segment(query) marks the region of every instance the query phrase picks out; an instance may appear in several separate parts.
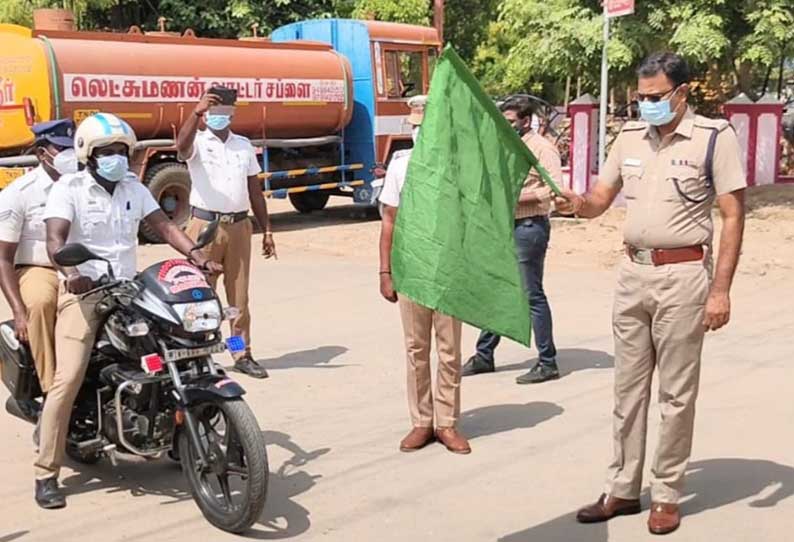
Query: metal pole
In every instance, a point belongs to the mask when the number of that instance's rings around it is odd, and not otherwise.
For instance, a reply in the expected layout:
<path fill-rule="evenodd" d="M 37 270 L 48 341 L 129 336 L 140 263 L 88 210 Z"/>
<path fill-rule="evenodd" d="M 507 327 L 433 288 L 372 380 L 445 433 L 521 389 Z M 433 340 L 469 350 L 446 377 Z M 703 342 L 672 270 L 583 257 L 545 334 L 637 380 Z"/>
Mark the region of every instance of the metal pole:
<path fill-rule="evenodd" d="M 606 143 L 607 121 L 608 93 L 608 60 L 607 49 L 609 37 L 609 18 L 607 14 L 606 2 L 604 2 L 603 44 L 601 74 L 600 104 L 599 119 L 599 173 L 603 171 L 603 167 L 606 160 Z"/>

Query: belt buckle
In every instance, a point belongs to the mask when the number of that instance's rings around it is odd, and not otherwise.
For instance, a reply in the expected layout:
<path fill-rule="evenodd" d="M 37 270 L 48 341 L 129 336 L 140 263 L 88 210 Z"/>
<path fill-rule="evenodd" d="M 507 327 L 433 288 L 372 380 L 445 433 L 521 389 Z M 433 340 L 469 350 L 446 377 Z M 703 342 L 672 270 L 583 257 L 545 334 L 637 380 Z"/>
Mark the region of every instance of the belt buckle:
<path fill-rule="evenodd" d="M 636 249 L 632 251 L 631 258 L 633 262 L 642 265 L 654 265 L 653 258 L 653 251 L 646 249 Z"/>
<path fill-rule="evenodd" d="M 219 214 L 219 222 L 222 224 L 229 224 L 233 223 L 234 219 L 234 215 L 230 214 Z"/>

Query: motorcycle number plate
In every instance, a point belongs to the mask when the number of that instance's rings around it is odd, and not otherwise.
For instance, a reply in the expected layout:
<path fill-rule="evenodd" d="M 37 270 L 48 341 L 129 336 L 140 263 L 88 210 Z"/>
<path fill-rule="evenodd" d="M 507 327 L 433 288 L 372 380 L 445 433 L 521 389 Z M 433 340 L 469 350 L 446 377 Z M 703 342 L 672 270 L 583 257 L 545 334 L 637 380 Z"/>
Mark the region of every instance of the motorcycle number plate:
<path fill-rule="evenodd" d="M 227 349 L 224 343 L 218 343 L 213 345 L 204 347 L 186 349 L 164 350 L 164 357 L 166 362 L 172 362 L 204 356 L 221 353 Z"/>

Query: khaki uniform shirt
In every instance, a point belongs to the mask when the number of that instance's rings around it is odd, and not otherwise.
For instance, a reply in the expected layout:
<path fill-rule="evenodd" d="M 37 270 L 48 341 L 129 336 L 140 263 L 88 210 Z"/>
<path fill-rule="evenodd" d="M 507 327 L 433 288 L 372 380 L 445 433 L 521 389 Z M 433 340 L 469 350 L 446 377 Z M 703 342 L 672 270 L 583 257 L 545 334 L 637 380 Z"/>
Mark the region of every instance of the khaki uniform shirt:
<path fill-rule="evenodd" d="M 536 169 L 532 168 L 524 184 L 521 195 L 534 194 L 542 201 L 538 203 L 518 203 L 515 215 L 517 219 L 535 216 L 548 216 L 551 208 L 552 191 L 542 180 Z M 558 150 L 552 142 L 534 131 L 530 131 L 522 137 L 527 146 L 537 158 L 540 164 L 549 174 L 555 182 L 560 183 L 562 176 L 560 155 Z"/>
<path fill-rule="evenodd" d="M 643 249 L 665 249 L 712 244 L 713 234 L 712 209 L 716 197 L 747 187 L 737 136 L 727 121 L 710 119 L 697 115 L 689 109 L 674 132 L 661 140 L 656 129 L 643 122 L 627 122 L 614 144 L 598 181 L 622 187 L 626 201 L 627 212 L 623 238 L 627 244 Z M 713 188 L 707 184 L 705 164 L 708 142 L 713 130 L 718 131 L 713 159 Z"/>

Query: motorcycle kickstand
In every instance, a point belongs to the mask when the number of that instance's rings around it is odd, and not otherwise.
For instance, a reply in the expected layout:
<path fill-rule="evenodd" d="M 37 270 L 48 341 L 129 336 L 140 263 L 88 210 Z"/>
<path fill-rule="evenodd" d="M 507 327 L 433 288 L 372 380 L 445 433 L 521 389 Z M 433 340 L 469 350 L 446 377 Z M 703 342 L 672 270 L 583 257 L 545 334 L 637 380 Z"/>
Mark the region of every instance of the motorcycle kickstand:
<path fill-rule="evenodd" d="M 110 444 L 103 447 L 103 453 L 105 453 L 109 459 L 111 463 L 114 468 L 118 467 L 117 448 L 115 444 Z"/>

